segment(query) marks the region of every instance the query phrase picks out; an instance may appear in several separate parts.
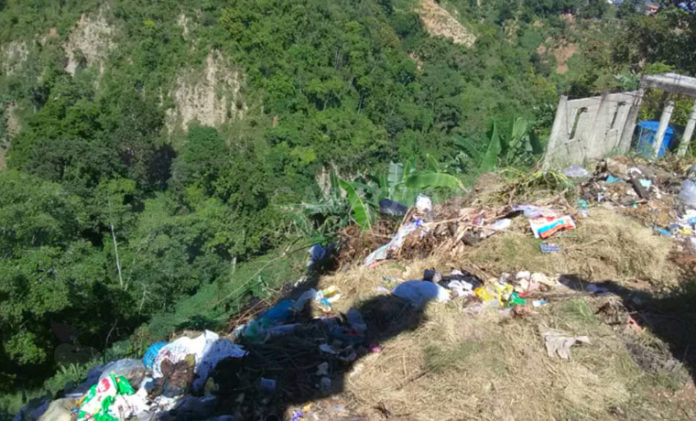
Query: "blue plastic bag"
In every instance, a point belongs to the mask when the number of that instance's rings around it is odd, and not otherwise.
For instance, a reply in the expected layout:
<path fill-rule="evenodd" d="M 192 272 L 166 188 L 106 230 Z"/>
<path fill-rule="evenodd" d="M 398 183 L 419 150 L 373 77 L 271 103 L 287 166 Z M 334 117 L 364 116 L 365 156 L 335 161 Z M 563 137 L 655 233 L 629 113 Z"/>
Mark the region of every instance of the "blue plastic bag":
<path fill-rule="evenodd" d="M 155 343 L 148 348 L 144 355 L 143 360 L 145 367 L 151 370 L 157 355 L 162 348 L 168 344 L 167 342 L 161 341 Z"/>

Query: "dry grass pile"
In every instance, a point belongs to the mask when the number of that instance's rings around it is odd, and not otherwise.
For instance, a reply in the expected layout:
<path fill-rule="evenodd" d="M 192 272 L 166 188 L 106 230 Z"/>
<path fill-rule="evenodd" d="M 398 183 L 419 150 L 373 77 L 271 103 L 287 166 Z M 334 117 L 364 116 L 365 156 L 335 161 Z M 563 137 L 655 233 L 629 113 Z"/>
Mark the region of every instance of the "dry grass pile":
<path fill-rule="evenodd" d="M 521 319 L 492 309 L 472 313 L 464 300 L 454 300 L 447 304 L 429 303 L 419 329 L 405 331 L 382 343 L 383 352 L 360 359 L 345 377 L 343 397 L 350 401 L 353 410 L 367 415 L 369 419 L 385 419 L 385 413 L 392 419 L 411 420 L 519 420 L 558 419 L 590 420 L 599 419 L 643 419 L 659 416 L 665 419 L 682 416 L 693 400 L 678 403 L 664 399 L 675 394 L 675 389 L 682 387 L 686 375 L 681 371 L 665 381 L 641 369 L 626 346 L 626 342 L 595 314 L 599 303 L 583 298 L 554 302 Z M 451 259 L 433 257 L 414 261 L 406 267 L 393 262 L 374 268 L 359 268 L 322 279 L 322 286 L 337 285 L 347 297 L 336 304 L 343 309 L 360 306 L 361 302 L 375 298 L 377 286 L 391 286 L 392 278 L 417 279 L 425 268 L 435 267 L 445 271 L 459 263 Z M 544 328 L 558 329 L 573 335 L 588 335 L 593 343 L 572 348 L 570 362 L 547 357 L 540 331 Z"/>
<path fill-rule="evenodd" d="M 539 245 L 541 241 L 534 238 L 530 234 L 512 233 L 505 233 L 494 236 L 466 251 L 466 259 L 498 272 L 526 270 L 555 274 L 574 274 L 588 281 L 595 282 L 611 280 L 621 283 L 635 278 L 648 281 L 655 286 L 664 287 L 674 286 L 679 280 L 679 271 L 669 259 L 670 252 L 673 246 L 672 240 L 663 236 L 656 235 L 652 229 L 645 227 L 633 219 L 609 209 L 592 208 L 588 218 L 578 220 L 576 229 L 550 239 L 549 242 L 561 246 L 561 252 L 549 254 L 541 253 Z"/>
<path fill-rule="evenodd" d="M 523 312 L 507 312 L 489 308 L 481 310 L 465 299 L 456 299 L 446 304 L 430 303 L 421 315 L 417 328 L 399 331 L 407 315 L 377 323 L 380 329 L 395 329 L 395 335 L 385 335 L 381 353 L 360 358 L 345 376 L 342 397 L 351 402 L 352 409 L 373 419 L 428 420 L 508 420 L 571 419 L 575 420 L 696 419 L 696 394 L 685 367 L 672 356 L 665 330 L 626 325 L 630 312 L 621 304 L 613 314 L 605 314 L 607 297 L 578 296 L 562 298 L 560 293 L 548 305 Z M 320 279 L 319 288 L 337 286 L 343 295 L 334 308 L 341 312 L 363 307 L 403 280 L 422 279 L 424 269 L 436 269 L 443 273 L 471 265 L 493 275 L 524 270 L 552 275 L 570 274 L 589 282 L 611 281 L 630 290 L 652 293 L 677 287 L 681 276 L 678 266 L 669 260 L 676 243 L 673 239 L 655 234 L 653 227 L 659 222 L 654 209 L 673 208 L 673 167 L 684 167 L 679 162 L 645 169 L 666 194 L 651 208 L 650 200 L 628 208 L 612 202 L 590 207 L 588 217 L 581 217 L 573 207 L 575 187 L 566 190 L 566 180 L 557 174 L 534 175 L 508 184 L 495 183 L 495 189 L 483 189 L 485 195 L 451 201 L 434 208 L 426 235 L 409 237 L 401 249 L 379 264 L 369 267 L 356 265 Z M 521 203 L 546 205 L 575 217 L 576 229 L 560 233 L 545 242 L 560 246 L 561 252 L 545 254 L 539 249 L 542 241 L 534 238 L 524 215 L 514 216 L 511 227 L 481 239 L 483 231 L 495 221 L 509 215 L 509 205 Z M 572 336 L 590 336 L 591 343 L 573 347 L 569 362 L 547 356 L 541 332 L 546 329 L 560 330 Z M 658 313 L 653 320 L 643 319 L 645 326 L 664 325 Z M 636 162 L 616 161 L 628 167 Z"/>

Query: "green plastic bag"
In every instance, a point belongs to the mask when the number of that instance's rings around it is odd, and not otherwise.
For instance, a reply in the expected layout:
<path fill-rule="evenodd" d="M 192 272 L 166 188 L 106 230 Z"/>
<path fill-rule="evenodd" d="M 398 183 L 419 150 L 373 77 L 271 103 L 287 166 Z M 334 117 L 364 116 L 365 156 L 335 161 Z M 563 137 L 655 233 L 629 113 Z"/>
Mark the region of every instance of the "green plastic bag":
<path fill-rule="evenodd" d="M 79 405 L 80 409 L 77 420 L 88 419 L 93 419 L 96 421 L 118 421 L 118 419 L 111 414 L 110 410 L 115 400 L 117 395 L 131 395 L 136 393 L 125 377 L 111 374 L 91 387 L 82 399 Z"/>

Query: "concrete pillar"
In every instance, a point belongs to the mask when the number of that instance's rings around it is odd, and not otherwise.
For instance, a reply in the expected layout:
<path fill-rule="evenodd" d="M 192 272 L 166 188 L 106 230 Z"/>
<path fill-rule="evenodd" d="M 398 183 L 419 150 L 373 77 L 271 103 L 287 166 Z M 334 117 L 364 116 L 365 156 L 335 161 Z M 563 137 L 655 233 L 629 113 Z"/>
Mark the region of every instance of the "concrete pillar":
<path fill-rule="evenodd" d="M 685 155 L 688 147 L 691 141 L 692 136 L 696 125 L 696 102 L 695 100 L 687 123 L 679 147 L 677 155 L 681 157 Z"/>
<path fill-rule="evenodd" d="M 636 93 L 627 117 L 621 134 L 621 138 L 619 148 L 619 153 L 626 153 L 630 149 L 638 115 L 644 94 L 644 89 L 640 88 Z"/>
<path fill-rule="evenodd" d="M 660 149 L 662 145 L 667 128 L 670 121 L 671 117 L 674 107 L 674 102 L 670 99 L 666 104 L 662 114 L 660 120 L 657 132 L 654 139 L 653 148 L 653 158 L 657 158 Z"/>
<path fill-rule="evenodd" d="M 551 132 L 547 144 L 546 153 L 544 158 L 544 162 L 542 166 L 544 170 L 549 168 L 553 164 L 554 158 L 553 153 L 561 142 L 561 140 L 567 138 L 569 132 L 567 116 L 567 109 L 568 97 L 563 94 L 560 98 Z"/>
<path fill-rule="evenodd" d="M 606 135 L 611 122 L 609 110 L 612 104 L 608 99 L 608 91 L 603 91 L 601 95 L 601 99 L 593 120 L 593 128 L 589 136 L 589 141 L 585 140 L 583 147 L 584 156 L 583 157 L 583 161 L 589 156 L 601 156 L 606 139 Z"/>

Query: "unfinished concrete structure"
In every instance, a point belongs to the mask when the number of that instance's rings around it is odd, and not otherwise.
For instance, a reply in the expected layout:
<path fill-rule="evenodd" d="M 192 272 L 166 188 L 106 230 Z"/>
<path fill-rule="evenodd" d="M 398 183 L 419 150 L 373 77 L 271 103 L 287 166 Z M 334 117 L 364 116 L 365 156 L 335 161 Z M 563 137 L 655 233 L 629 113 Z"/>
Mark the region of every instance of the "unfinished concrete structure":
<path fill-rule="evenodd" d="M 640 91 L 622 93 L 606 94 L 596 97 L 568 100 L 567 96 L 562 96 L 558 106 L 544 161 L 544 168 L 563 166 L 575 163 L 582 164 L 590 160 L 599 159 L 611 153 L 626 153 L 631 145 L 631 140 L 637 117 L 642 95 Z"/>
<path fill-rule="evenodd" d="M 696 78 L 681 75 L 673 73 L 667 73 L 659 75 L 650 75 L 644 76 L 641 80 L 641 89 L 658 89 L 668 93 L 687 95 L 696 99 Z M 666 104 L 660 119 L 660 122 L 653 146 L 653 157 L 657 157 L 658 152 L 663 142 L 665 133 L 669 124 L 674 107 L 674 102 L 670 100 Z M 692 137 L 696 123 L 696 101 L 695 101 L 682 136 L 677 155 L 682 156 L 685 154 Z"/>
<path fill-rule="evenodd" d="M 656 75 L 647 75 L 642 78 L 639 90 L 630 92 L 607 94 L 595 97 L 570 100 L 564 95 L 560 99 L 543 164 L 544 168 L 565 166 L 571 164 L 583 164 L 590 160 L 600 159 L 609 154 L 625 154 L 630 148 L 639 110 L 645 89 L 658 89 L 668 93 L 687 95 L 696 98 L 696 78 L 670 73 Z M 663 141 L 675 104 L 670 100 L 665 104 L 653 145 L 653 157 L 657 157 Z M 678 155 L 683 156 L 686 152 L 696 126 L 696 100 L 679 145 Z"/>

